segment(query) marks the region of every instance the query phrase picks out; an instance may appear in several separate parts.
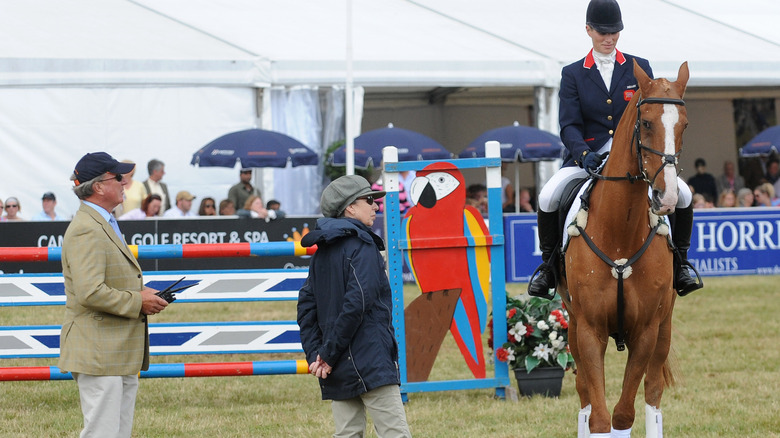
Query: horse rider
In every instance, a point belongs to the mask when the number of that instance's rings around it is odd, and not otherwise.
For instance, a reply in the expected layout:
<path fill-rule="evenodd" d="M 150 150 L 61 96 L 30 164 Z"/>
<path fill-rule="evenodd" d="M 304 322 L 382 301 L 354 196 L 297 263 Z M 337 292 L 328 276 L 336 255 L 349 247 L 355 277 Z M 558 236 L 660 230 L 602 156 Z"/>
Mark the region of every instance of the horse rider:
<path fill-rule="evenodd" d="M 591 0 L 586 11 L 586 32 L 592 40 L 593 48 L 584 58 L 563 68 L 559 95 L 560 103 L 559 108 L 560 136 L 567 150 L 563 165 L 543 187 L 539 195 L 538 224 L 538 234 L 543 263 L 538 270 L 540 274 L 529 283 L 528 294 L 534 296 L 549 297 L 548 291 L 555 287 L 554 263 L 550 262 L 551 255 L 560 241 L 559 208 L 563 191 L 569 182 L 576 178 L 585 178 L 589 172 L 599 169 L 612 145 L 614 132 L 629 101 L 639 87 L 633 73 L 633 59 L 652 78 L 652 71 L 647 60 L 618 51 L 615 47 L 623 27 L 621 11 L 616 0 Z M 678 294 L 683 296 L 701 287 L 682 263 L 687 260 L 693 221 L 692 194 L 687 184 L 678 177 L 678 201 L 676 211 L 670 219 L 673 228 L 672 239 L 679 252 L 681 260 L 675 259 L 675 274 L 674 284 Z"/>

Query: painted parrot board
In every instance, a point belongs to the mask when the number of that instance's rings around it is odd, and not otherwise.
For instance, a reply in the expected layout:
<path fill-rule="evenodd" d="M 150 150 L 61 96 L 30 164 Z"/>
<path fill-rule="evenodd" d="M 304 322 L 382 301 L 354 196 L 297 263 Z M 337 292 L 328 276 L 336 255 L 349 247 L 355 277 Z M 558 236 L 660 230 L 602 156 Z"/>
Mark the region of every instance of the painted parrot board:
<path fill-rule="evenodd" d="M 406 261 L 422 293 L 460 289 L 461 293 L 453 313 L 449 329 L 474 377 L 483 379 L 486 374 L 482 338 L 487 322 L 490 268 L 489 246 L 492 242 L 487 227 L 477 209 L 466 205 L 466 190 L 464 177 L 454 164 L 446 162 L 436 162 L 417 172 L 417 177 L 411 184 L 410 193 L 416 205 L 407 212 L 403 221 L 403 229 L 410 245 L 405 254 Z M 436 324 L 437 320 L 433 319 L 428 323 Z"/>

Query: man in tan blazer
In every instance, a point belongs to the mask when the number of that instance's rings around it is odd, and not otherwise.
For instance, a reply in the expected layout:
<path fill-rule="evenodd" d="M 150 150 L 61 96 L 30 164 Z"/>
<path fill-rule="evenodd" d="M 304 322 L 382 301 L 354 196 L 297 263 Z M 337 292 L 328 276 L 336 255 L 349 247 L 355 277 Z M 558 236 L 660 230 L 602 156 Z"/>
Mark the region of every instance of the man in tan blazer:
<path fill-rule="evenodd" d="M 66 311 L 61 333 L 59 367 L 63 372 L 71 372 L 78 385 L 84 424 L 80 437 L 131 437 L 139 371 L 149 369 L 149 344 L 147 316 L 159 313 L 167 306 L 167 302 L 156 295 L 156 290 L 144 286 L 141 268 L 122 237 L 115 219 L 110 212 L 123 201 L 124 186 L 128 183 L 122 176 L 133 169 L 134 164 L 120 163 L 104 152 L 88 153 L 77 163 L 71 179 L 75 182 L 74 192 L 82 202 L 79 209 L 66 231 L 62 248 L 62 262 L 66 296 Z"/>

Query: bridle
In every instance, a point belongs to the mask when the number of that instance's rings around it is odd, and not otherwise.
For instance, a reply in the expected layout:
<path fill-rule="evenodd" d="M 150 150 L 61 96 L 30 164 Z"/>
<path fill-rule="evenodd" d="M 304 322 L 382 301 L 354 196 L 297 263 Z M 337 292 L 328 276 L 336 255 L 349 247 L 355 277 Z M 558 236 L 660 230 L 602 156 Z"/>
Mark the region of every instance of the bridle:
<path fill-rule="evenodd" d="M 632 151 L 636 143 L 636 154 L 638 165 L 640 172 L 638 175 L 632 175 L 627 172 L 626 176 L 618 177 L 614 177 L 604 176 L 588 169 L 587 171 L 592 178 L 608 181 L 613 181 L 626 180 L 633 184 L 635 181 L 642 180 L 652 186 L 655 180 L 665 167 L 670 166 L 675 166 L 676 174 L 680 174 L 677 165 L 681 150 L 673 154 L 667 154 L 648 147 L 642 144 L 640 131 L 641 123 L 641 106 L 645 104 L 672 104 L 681 106 L 685 106 L 685 102 L 681 99 L 654 97 L 642 99 L 641 96 L 636 105 L 637 109 L 637 115 L 631 142 Z M 647 172 L 642 165 L 642 150 L 662 157 L 662 163 L 650 179 Z"/>
<path fill-rule="evenodd" d="M 652 186 L 655 180 L 665 167 L 669 166 L 673 166 L 678 174 L 677 163 L 681 150 L 673 154 L 665 154 L 656 150 L 647 147 L 642 144 L 640 131 L 641 115 L 640 107 L 644 104 L 671 104 L 685 106 L 685 102 L 681 99 L 663 98 L 651 98 L 640 99 L 637 104 L 637 117 L 634 129 L 634 137 L 636 138 L 638 165 L 644 180 Z M 662 163 L 651 179 L 648 179 L 646 171 L 642 166 L 641 150 L 658 155 L 662 157 Z M 632 138 L 632 145 L 635 143 Z"/>

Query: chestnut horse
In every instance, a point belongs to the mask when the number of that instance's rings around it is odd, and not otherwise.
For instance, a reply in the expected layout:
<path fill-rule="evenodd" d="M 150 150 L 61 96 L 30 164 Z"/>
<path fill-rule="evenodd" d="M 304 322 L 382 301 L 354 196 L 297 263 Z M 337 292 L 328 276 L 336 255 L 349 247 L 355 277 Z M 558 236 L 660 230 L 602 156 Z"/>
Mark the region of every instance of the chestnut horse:
<path fill-rule="evenodd" d="M 658 216 L 673 213 L 677 202 L 677 158 L 681 152 L 682 135 L 687 125 L 687 113 L 682 99 L 689 76 L 687 63 L 682 63 L 675 83 L 664 79 L 653 80 L 634 62 L 634 74 L 638 81 L 638 88 L 627 107 L 614 135 L 610 155 L 591 192 L 587 212 L 580 211 L 574 232 L 563 258 L 564 268 L 558 290 L 570 314 L 569 343 L 577 367 L 576 386 L 581 402 L 579 436 L 622 436 L 629 436 L 635 417 L 634 403 L 640 382 L 644 376 L 648 436 L 662 436 L 659 406 L 664 387 L 673 384 L 673 377 L 667 361 L 671 344 L 672 312 L 676 295 L 673 285 L 673 255 L 666 225 Z M 604 355 L 610 336 L 615 336 L 619 351 L 624 343 L 629 348 L 620 398 L 611 419 L 605 400 Z"/>

